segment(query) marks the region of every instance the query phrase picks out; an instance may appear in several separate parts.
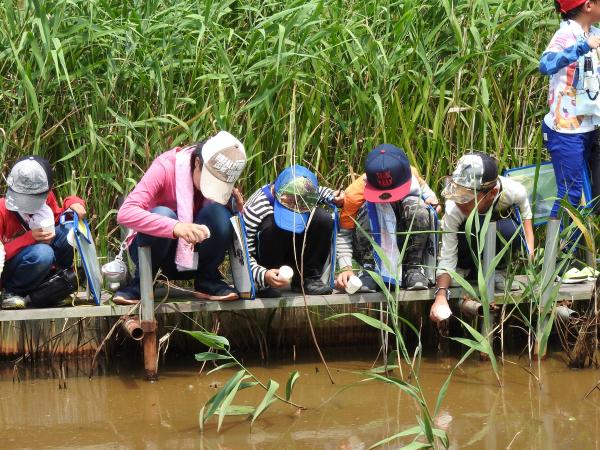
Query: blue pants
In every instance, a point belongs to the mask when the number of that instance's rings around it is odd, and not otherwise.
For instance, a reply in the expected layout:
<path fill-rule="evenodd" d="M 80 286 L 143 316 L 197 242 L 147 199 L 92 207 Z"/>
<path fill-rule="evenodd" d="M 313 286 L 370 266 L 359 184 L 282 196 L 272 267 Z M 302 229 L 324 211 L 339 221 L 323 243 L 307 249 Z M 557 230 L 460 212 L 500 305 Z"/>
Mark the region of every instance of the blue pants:
<path fill-rule="evenodd" d="M 175 262 L 177 239 L 162 238 L 138 233 L 129 248 L 129 253 L 136 267 L 136 273 L 132 283 L 126 290 L 132 289 L 137 292 L 129 292 L 134 296 L 139 295 L 139 275 L 138 246 L 150 246 L 151 252 L 153 275 L 157 273 L 160 268 L 168 279 L 177 280 L 201 279 L 214 280 L 221 278 L 218 270 L 232 241 L 233 235 L 233 228 L 230 221 L 231 213 L 225 206 L 214 203 L 200 209 L 194 219 L 194 223 L 206 225 L 210 231 L 210 238 L 197 245 L 195 250 L 198 254 L 198 269 L 194 271 L 178 271 Z M 152 213 L 172 218 L 177 219 L 176 212 L 166 207 L 159 206 L 153 209 Z"/>
<path fill-rule="evenodd" d="M 583 183 L 583 171 L 588 168 L 592 154 L 592 150 L 598 138 L 598 130 L 583 133 L 569 134 L 554 131 L 543 122 L 542 129 L 545 146 L 550 154 L 556 179 L 558 200 L 554 204 L 550 216 L 556 218 L 560 207 L 560 200 L 566 197 L 571 205 L 578 206 L 581 200 Z"/>
<path fill-rule="evenodd" d="M 53 267 L 61 269 L 72 267 L 74 254 L 73 249 L 67 242 L 67 236 L 69 229 L 63 225 L 56 226 L 56 234 L 54 240 L 49 244 L 37 243 L 24 248 L 15 256 L 6 263 L 2 276 L 5 291 L 20 295 L 26 295 L 35 290 L 48 277 Z"/>

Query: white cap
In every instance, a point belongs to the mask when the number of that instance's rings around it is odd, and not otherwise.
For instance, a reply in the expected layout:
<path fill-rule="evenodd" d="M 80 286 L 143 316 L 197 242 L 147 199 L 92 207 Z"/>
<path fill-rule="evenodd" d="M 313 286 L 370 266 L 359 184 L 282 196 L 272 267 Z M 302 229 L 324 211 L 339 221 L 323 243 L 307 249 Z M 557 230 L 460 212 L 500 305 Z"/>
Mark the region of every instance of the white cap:
<path fill-rule="evenodd" d="M 203 163 L 201 175 L 200 188 L 204 197 L 224 205 L 229 201 L 234 184 L 242 173 L 246 162 L 246 156 L 243 144 L 231 134 L 225 131 L 220 131 L 217 135 L 207 140 L 203 146 L 201 152 Z"/>

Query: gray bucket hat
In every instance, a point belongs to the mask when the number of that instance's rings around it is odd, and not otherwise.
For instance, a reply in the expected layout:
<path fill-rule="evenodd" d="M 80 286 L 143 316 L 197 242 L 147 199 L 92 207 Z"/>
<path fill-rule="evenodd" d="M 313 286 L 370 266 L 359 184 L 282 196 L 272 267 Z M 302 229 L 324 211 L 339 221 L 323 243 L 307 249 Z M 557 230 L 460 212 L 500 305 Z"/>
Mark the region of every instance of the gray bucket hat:
<path fill-rule="evenodd" d="M 457 203 L 465 203 L 471 200 L 475 197 L 477 192 L 484 192 L 489 190 L 496 186 L 498 182 L 498 166 L 496 160 L 490 155 L 480 152 L 473 152 L 462 156 L 459 160 L 455 169 L 451 177 L 447 177 L 445 185 L 442 194 L 446 199 L 455 201 Z"/>
<path fill-rule="evenodd" d="M 7 178 L 8 189 L 6 195 L 6 209 L 28 214 L 33 214 L 39 210 L 45 203 L 53 182 L 51 168 L 49 163 L 46 159 L 36 156 L 28 156 L 17 161 L 11 170 Z"/>

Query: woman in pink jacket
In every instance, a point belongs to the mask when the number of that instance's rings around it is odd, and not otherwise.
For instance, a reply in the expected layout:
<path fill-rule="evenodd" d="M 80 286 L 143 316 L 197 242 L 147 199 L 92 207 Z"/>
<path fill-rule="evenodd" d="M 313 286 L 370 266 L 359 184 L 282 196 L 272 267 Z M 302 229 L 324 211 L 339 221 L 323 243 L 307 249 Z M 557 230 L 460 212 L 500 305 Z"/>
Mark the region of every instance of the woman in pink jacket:
<path fill-rule="evenodd" d="M 129 247 L 130 255 L 136 266 L 136 273 L 130 284 L 115 293 L 114 302 L 120 304 L 138 303 L 140 296 L 138 254 L 138 246 L 150 246 L 154 275 L 160 268 L 166 277 L 173 280 L 195 279 L 196 298 L 207 300 L 236 300 L 239 296 L 236 290 L 222 280 L 218 269 L 232 240 L 231 212 L 227 207 L 233 192 L 241 206 L 241 197 L 234 185 L 245 166 L 246 158 L 243 144 L 228 132 L 222 131 L 206 141 L 196 145 L 169 150 L 155 159 L 151 166 L 120 208 L 117 219 L 120 224 L 133 230 L 136 234 Z"/>

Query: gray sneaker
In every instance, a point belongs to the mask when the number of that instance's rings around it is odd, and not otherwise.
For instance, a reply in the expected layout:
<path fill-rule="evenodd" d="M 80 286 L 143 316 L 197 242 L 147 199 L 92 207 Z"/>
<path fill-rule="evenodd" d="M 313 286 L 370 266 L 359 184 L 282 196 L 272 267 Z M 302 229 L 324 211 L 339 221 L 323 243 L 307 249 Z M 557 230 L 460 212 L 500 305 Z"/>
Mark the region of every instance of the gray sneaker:
<path fill-rule="evenodd" d="M 405 288 L 408 290 L 423 290 L 427 289 L 429 285 L 429 281 L 423 272 L 422 268 L 412 268 L 407 270 L 405 277 Z"/>
<path fill-rule="evenodd" d="M 6 292 L 2 295 L 2 299 L 1 308 L 4 309 L 26 309 L 26 302 L 25 298 L 16 294 Z"/>

